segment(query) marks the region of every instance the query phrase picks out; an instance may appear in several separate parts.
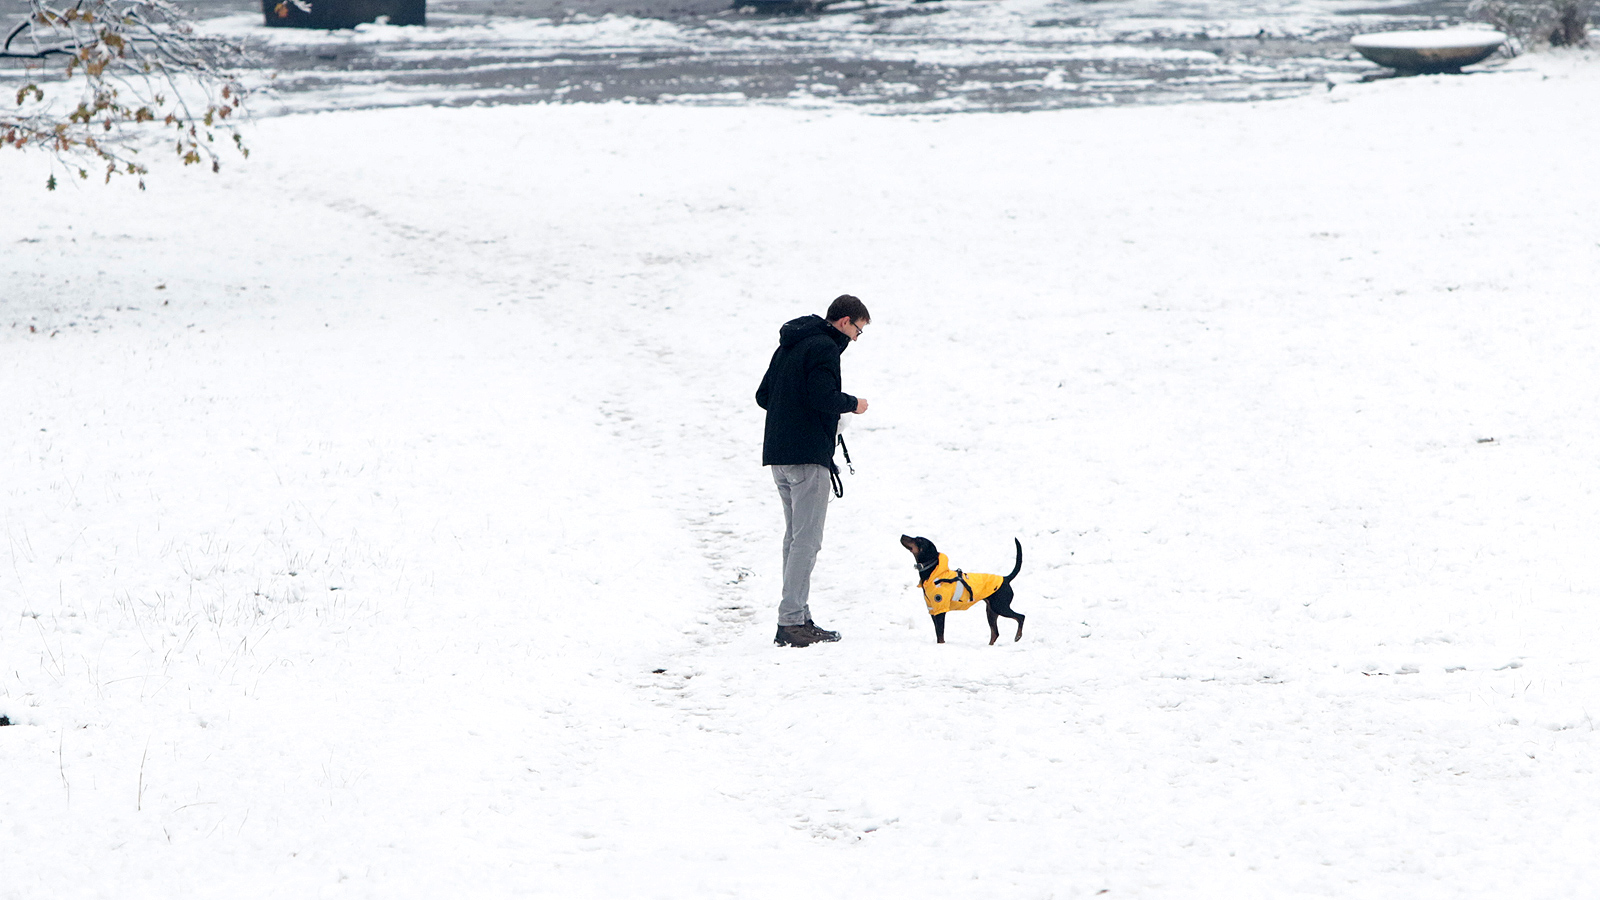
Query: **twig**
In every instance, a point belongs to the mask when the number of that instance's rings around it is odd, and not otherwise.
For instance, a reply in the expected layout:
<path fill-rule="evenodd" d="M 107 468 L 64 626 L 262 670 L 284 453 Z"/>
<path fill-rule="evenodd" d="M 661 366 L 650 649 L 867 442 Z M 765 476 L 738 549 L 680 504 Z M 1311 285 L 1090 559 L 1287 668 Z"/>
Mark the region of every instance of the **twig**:
<path fill-rule="evenodd" d="M 71 791 L 70 783 L 65 774 L 64 763 L 64 739 L 65 725 L 58 734 L 58 769 L 62 781 L 67 793 L 68 803 L 70 807 Z"/>
<path fill-rule="evenodd" d="M 136 811 L 142 811 L 143 777 L 145 764 L 148 753 L 149 741 L 147 737 L 147 743 L 142 756 L 138 779 L 138 787 L 136 803 Z"/>

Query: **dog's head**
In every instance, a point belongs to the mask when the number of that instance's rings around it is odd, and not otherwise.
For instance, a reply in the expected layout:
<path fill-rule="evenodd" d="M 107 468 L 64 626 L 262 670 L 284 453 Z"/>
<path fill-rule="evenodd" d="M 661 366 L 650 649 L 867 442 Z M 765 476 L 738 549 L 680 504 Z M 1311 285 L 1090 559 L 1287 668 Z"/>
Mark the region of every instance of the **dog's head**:
<path fill-rule="evenodd" d="M 914 537 L 903 534 L 900 538 L 900 543 L 912 554 L 919 568 L 930 566 L 938 562 L 939 552 L 933 542 L 923 537 Z"/>

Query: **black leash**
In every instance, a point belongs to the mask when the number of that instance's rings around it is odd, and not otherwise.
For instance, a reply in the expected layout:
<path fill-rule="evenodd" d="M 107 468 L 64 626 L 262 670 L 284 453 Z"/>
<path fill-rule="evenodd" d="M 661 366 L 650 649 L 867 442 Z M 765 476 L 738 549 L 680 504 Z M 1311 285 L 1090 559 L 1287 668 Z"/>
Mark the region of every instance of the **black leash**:
<path fill-rule="evenodd" d="M 830 458 L 830 472 L 834 493 L 837 498 L 842 498 L 844 494 L 842 480 L 838 469 Z M 848 450 L 841 433 L 837 438 L 837 444 L 843 451 L 844 457 L 850 474 L 856 474 Z"/>

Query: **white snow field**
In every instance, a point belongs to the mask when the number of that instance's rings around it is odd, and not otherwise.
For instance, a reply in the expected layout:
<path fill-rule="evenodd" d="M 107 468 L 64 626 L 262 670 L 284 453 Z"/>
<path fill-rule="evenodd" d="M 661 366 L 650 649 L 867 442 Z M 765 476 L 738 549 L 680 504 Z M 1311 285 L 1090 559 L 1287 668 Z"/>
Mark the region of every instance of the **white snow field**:
<path fill-rule="evenodd" d="M 261 120 L 219 177 L 158 163 L 147 190 L 71 180 L 47 194 L 47 159 L 0 152 L 0 502 L 0 868 L 0 898 L 76 898 L 1591 898 L 1600 872 L 1596 521 L 1600 391 L 1596 298 L 1600 63 L 1593 54 L 1522 57 L 1492 73 L 1349 84 L 1297 101 L 920 118 L 754 107 L 540 106 L 342 112 Z M 843 360 L 846 388 L 872 404 L 846 431 L 857 471 L 834 506 L 811 605 L 840 644 L 773 648 L 781 513 L 760 456 L 761 417 L 751 398 L 782 324 L 844 292 L 862 296 L 876 316 Z M 1008 572 L 1015 536 L 1027 554 L 1016 587 L 1026 635 L 990 647 L 981 610 L 951 615 L 948 645 L 935 645 L 900 533 L 929 536 L 965 570 Z"/>

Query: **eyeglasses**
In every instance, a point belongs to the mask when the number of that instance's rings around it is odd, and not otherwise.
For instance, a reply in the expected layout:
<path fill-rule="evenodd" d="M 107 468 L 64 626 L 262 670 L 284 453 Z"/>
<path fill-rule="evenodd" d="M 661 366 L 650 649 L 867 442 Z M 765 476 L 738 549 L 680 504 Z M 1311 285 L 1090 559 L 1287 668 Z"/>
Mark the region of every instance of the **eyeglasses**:
<path fill-rule="evenodd" d="M 852 320 L 850 324 L 855 328 L 857 339 L 864 333 L 864 325 L 859 324 Z"/>

